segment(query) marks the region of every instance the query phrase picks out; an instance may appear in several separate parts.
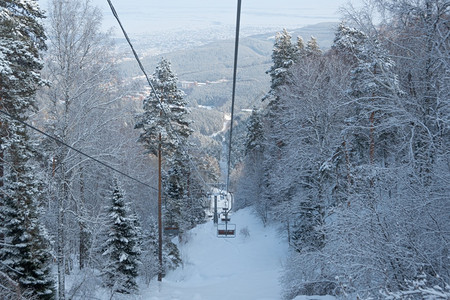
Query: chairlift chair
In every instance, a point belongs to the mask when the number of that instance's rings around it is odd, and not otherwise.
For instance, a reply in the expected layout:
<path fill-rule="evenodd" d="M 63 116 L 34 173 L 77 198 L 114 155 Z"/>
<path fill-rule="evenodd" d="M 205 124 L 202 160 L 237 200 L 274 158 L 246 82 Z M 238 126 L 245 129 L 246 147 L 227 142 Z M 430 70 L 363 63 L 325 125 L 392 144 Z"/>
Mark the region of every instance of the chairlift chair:
<path fill-rule="evenodd" d="M 236 236 L 236 224 L 231 224 L 225 223 L 223 224 L 218 224 L 217 227 L 217 237 L 222 238 L 235 238 Z"/>

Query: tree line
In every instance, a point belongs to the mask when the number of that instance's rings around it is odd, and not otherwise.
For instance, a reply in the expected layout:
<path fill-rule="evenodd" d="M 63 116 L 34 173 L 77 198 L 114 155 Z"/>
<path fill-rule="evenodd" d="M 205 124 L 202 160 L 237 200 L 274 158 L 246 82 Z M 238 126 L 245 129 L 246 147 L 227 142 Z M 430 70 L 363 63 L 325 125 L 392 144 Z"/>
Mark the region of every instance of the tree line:
<path fill-rule="evenodd" d="M 236 167 L 234 188 L 239 207 L 253 205 L 264 224 L 275 220 L 282 223 L 291 251 L 282 279 L 285 299 L 291 299 L 299 295 L 334 295 L 344 298 L 401 298 L 448 297 L 449 271 L 450 210 L 449 119 L 450 5 L 448 1 L 433 0 L 415 1 L 376 0 L 367 2 L 363 10 L 347 9 L 345 21 L 337 28 L 332 48 L 322 52 L 314 38 L 305 43 L 300 36 L 295 43 L 287 30 L 277 33 L 272 55 L 273 65 L 267 72 L 271 78 L 271 90 L 263 99 L 264 108 L 254 110 L 248 121 L 245 156 Z"/>

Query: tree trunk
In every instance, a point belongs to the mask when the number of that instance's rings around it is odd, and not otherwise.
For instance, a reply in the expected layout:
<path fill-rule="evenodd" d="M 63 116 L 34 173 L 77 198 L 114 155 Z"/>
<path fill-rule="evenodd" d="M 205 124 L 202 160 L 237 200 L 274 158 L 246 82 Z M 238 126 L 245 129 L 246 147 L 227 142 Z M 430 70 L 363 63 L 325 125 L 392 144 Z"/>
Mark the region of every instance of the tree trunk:
<path fill-rule="evenodd" d="M 87 231 L 85 219 L 85 195 L 84 191 L 85 185 L 83 171 L 83 167 L 80 167 L 80 202 L 79 206 L 80 206 L 78 213 L 79 235 L 79 266 L 80 270 L 86 266 L 87 256 L 88 249 L 89 235 Z"/>
<path fill-rule="evenodd" d="M 65 270 L 64 249 L 64 242 L 65 244 L 63 227 L 64 225 L 64 213 L 62 205 L 62 199 L 60 196 L 58 199 L 58 234 L 57 253 L 57 257 L 58 279 L 58 299 L 61 300 L 65 299 Z"/>
<path fill-rule="evenodd" d="M 65 169 L 62 165 L 61 167 L 62 181 L 61 181 L 63 193 L 62 195 L 57 195 L 58 211 L 58 226 L 57 230 L 58 234 L 57 247 L 57 258 L 58 280 L 58 300 L 65 300 L 65 256 L 64 249 L 65 245 L 64 228 L 64 203 L 67 198 L 69 193 L 68 188 L 68 184 L 65 178 Z"/>

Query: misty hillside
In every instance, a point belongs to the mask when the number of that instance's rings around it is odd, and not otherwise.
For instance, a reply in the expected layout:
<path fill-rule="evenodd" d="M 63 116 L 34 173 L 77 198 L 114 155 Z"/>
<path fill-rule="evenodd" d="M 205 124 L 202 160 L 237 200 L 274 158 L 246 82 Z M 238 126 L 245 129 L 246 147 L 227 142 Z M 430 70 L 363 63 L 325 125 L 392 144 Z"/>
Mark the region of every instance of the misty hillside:
<path fill-rule="evenodd" d="M 180 81 L 196 82 L 198 84 L 188 88 L 182 88 L 186 94 L 186 99 L 194 112 L 194 128 L 204 134 L 211 134 L 221 129 L 222 120 L 217 120 L 217 114 L 213 111 L 229 112 L 231 105 L 232 82 L 234 51 L 234 40 L 219 40 L 192 49 L 187 45 L 187 50 L 179 50 L 155 56 L 147 56 L 142 59 L 143 64 L 146 68 L 148 73 L 152 74 L 158 61 L 163 57 L 167 58 L 172 64 L 172 68 L 177 75 Z M 260 107 L 262 103 L 261 99 L 268 92 L 270 85 L 270 77 L 265 73 L 270 67 L 272 63 L 271 55 L 276 32 L 271 32 L 264 34 L 260 34 L 240 39 L 239 49 L 235 108 L 237 115 L 243 109 L 250 109 L 254 107 Z M 329 48 L 334 38 L 334 30 L 338 23 L 329 22 L 312 25 L 297 29 L 289 30 L 294 41 L 300 35 L 306 42 L 312 36 L 316 37 L 320 46 L 324 49 Z M 125 61 L 121 64 L 121 68 L 128 77 L 140 75 L 140 71 L 134 61 Z M 211 107 L 215 110 L 197 109 L 198 105 Z M 219 81 L 223 82 L 212 84 L 205 83 Z M 242 113 L 245 119 L 248 113 Z"/>
<path fill-rule="evenodd" d="M 313 25 L 309 25 L 301 28 L 295 29 L 288 29 L 288 31 L 295 40 L 299 35 L 305 41 L 309 40 L 312 36 L 317 39 L 319 44 L 322 49 L 329 49 L 333 43 L 334 37 L 334 33 L 336 30 L 338 23 L 334 22 L 325 22 Z M 269 41 L 270 40 L 273 46 L 274 37 L 275 33 L 268 33 L 266 34 L 261 34 L 252 36 L 252 38 Z"/>

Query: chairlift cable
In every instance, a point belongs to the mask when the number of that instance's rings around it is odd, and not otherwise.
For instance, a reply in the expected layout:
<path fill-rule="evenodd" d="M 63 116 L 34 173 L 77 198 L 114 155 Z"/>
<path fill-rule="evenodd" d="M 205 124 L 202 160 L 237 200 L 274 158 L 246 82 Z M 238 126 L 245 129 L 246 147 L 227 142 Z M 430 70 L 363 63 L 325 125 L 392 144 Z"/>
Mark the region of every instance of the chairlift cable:
<path fill-rule="evenodd" d="M 128 43 L 138 64 L 146 79 L 146 80 L 150 87 L 155 97 L 159 103 L 161 110 L 166 118 L 169 126 L 176 137 L 183 151 L 188 152 L 182 142 L 181 144 L 181 139 L 178 134 L 174 129 L 169 117 L 160 98 L 145 69 L 132 43 L 126 31 L 123 26 L 117 13 L 113 5 L 111 0 L 107 0 L 112 12 L 118 23 L 124 35 L 124 36 Z M 193 162 L 190 157 L 188 157 L 189 161 L 193 167 L 198 176 L 206 186 L 206 181 L 204 180 L 197 167 Z"/>
<path fill-rule="evenodd" d="M 232 139 L 233 127 L 234 114 L 235 96 L 236 85 L 237 71 L 238 51 L 239 41 L 240 21 L 241 9 L 241 0 L 238 0 L 237 8 L 236 25 L 235 47 L 234 56 L 233 80 L 232 93 L 231 113 L 229 142 L 228 157 L 227 173 L 226 190 L 228 194 L 229 192 L 230 175 L 231 163 Z"/>
<path fill-rule="evenodd" d="M 45 136 L 70 149 L 88 158 L 89 159 L 94 161 L 101 165 L 110 169 L 115 172 L 120 174 L 127 178 L 128 178 L 145 186 L 154 190 L 158 190 L 156 188 L 119 170 L 106 163 L 95 158 L 89 155 L 74 147 L 69 145 L 61 140 L 45 132 L 26 122 L 21 120 L 18 118 L 0 109 L 0 113 L 1 113 L 18 122 L 36 131 Z"/>

